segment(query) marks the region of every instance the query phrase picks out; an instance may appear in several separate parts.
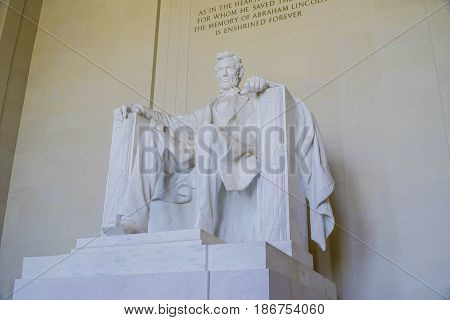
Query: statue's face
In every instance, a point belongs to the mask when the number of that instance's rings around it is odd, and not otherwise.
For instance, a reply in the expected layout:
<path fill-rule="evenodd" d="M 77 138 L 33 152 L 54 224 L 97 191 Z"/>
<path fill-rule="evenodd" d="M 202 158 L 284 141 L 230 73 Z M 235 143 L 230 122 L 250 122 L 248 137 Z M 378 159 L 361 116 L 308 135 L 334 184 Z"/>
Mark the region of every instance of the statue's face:
<path fill-rule="evenodd" d="M 226 90 L 238 86 L 239 82 L 239 72 L 237 64 L 234 58 L 229 57 L 219 61 L 216 66 L 216 75 L 219 85 L 219 89 Z"/>

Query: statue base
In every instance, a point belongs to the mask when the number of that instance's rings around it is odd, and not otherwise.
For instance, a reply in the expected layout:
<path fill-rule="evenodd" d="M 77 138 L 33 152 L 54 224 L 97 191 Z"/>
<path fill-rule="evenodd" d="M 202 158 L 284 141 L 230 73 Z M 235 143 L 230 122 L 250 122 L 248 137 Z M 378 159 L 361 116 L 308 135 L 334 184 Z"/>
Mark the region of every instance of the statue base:
<path fill-rule="evenodd" d="M 201 230 L 193 229 L 158 233 L 94 238 L 78 240 L 76 248 L 68 255 L 24 258 L 22 274 L 22 278 L 15 281 L 14 299 L 83 299 L 87 300 L 94 299 L 184 300 L 197 299 L 225 300 L 230 299 L 253 299 L 257 300 L 278 299 L 288 300 L 337 299 L 335 284 L 312 270 L 312 256 L 289 241 L 270 244 L 265 242 L 235 243 L 229 244 Z"/>

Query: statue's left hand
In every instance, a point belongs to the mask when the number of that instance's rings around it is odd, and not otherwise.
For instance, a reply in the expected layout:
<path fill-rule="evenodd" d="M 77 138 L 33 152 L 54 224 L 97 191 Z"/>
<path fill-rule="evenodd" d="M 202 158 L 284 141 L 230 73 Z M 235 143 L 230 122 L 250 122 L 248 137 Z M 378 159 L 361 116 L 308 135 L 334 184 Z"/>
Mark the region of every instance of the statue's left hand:
<path fill-rule="evenodd" d="M 248 94 L 259 93 L 263 91 L 269 87 L 269 83 L 267 81 L 260 77 L 256 76 L 252 76 L 245 82 L 244 87 L 241 91 L 241 94 L 245 95 Z"/>

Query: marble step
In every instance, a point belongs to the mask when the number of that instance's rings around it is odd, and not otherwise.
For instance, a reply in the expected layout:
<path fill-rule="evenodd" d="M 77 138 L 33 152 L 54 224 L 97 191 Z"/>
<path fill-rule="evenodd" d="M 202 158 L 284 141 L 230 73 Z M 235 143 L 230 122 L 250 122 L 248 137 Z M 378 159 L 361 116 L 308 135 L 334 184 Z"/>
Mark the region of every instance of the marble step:
<path fill-rule="evenodd" d="M 306 265 L 312 269 L 313 269 L 313 255 L 308 252 L 307 251 L 291 241 L 280 241 L 276 242 L 270 243 L 272 245 L 296 260 Z"/>
<path fill-rule="evenodd" d="M 313 271 L 311 267 L 296 260 L 280 250 L 265 242 L 252 242 L 250 243 L 205 245 L 165 246 L 160 247 L 156 246 L 148 247 L 143 246 L 129 247 L 125 250 L 113 251 L 99 251 L 47 257 L 33 257 L 24 259 L 22 277 L 23 279 L 44 278 L 62 278 L 108 276 L 130 275 L 156 273 L 206 271 L 237 271 L 259 269 L 268 269 L 278 273 L 305 286 L 314 288 L 320 292 L 333 291 L 334 284 L 319 274 Z"/>
<path fill-rule="evenodd" d="M 93 252 L 81 253 L 77 252 L 70 254 L 56 256 L 38 257 L 25 257 L 23 263 L 22 278 L 32 278 L 39 274 L 43 278 L 66 277 L 73 277 L 128 274 L 136 274 L 160 272 L 173 272 L 196 271 L 205 270 L 206 245 L 195 245 L 193 246 L 180 246 L 164 247 L 155 246 L 148 248 L 139 246 L 127 248 L 126 250 L 113 251 L 103 250 Z"/>
<path fill-rule="evenodd" d="M 124 251 L 136 250 L 137 248 L 144 249 L 154 249 L 171 247 L 180 246 L 190 246 L 201 245 L 205 244 L 204 241 L 198 240 L 194 240 L 190 241 L 186 241 L 162 243 L 154 243 L 134 245 L 122 245 L 99 247 L 81 247 L 71 250 L 71 254 L 90 254 L 103 252 L 103 253 L 107 252 L 111 253 L 115 252 Z M 270 244 L 282 251 L 296 260 L 304 264 L 313 269 L 313 256 L 305 251 L 301 248 L 290 241 L 283 242 L 277 242 Z"/>
<path fill-rule="evenodd" d="M 268 269 L 284 276 L 289 279 L 297 282 L 306 287 L 313 288 L 319 292 L 325 292 L 332 298 L 337 296 L 335 284 L 331 281 L 314 271 L 312 267 L 293 258 L 284 252 L 270 244 L 265 242 L 253 242 L 251 243 L 227 244 L 221 245 L 209 246 L 208 255 L 208 270 L 213 271 L 239 271 L 255 269 Z"/>
<path fill-rule="evenodd" d="M 113 236 L 102 236 L 94 238 L 86 238 L 77 240 L 76 249 L 99 248 L 108 247 L 129 246 L 133 246 L 145 244 L 160 244 L 164 243 L 177 245 L 190 244 L 212 244 L 225 243 L 224 241 L 200 229 L 189 229 L 185 230 L 181 230 L 153 233 Z"/>
<path fill-rule="evenodd" d="M 99 299 L 108 300 L 125 300 L 129 299 L 138 300 L 196 300 L 200 299 L 219 300 L 238 300 L 242 299 L 260 300 L 273 299 L 292 300 L 336 299 L 335 292 L 321 291 L 301 284 L 269 269 L 256 269 L 252 270 L 230 271 L 206 271 L 127 275 L 65 278 L 37 279 L 31 282 L 27 280 L 16 280 L 14 299 L 67 300 L 74 300 L 78 299 L 89 300 Z"/>
<path fill-rule="evenodd" d="M 93 253 L 102 251 L 115 252 L 122 250 L 132 250 L 138 246 L 144 249 L 148 249 L 160 247 L 182 246 L 203 245 L 224 244 L 224 241 L 200 229 L 191 229 L 189 230 L 181 230 L 148 234 L 127 235 L 90 238 L 79 239 L 75 249 L 71 250 L 71 253 Z M 278 241 L 271 244 L 295 259 L 313 268 L 313 256 L 308 252 L 291 241 Z"/>
<path fill-rule="evenodd" d="M 93 238 L 86 238 L 77 240 L 76 248 L 71 251 L 71 253 L 82 253 L 93 252 L 102 250 L 109 251 L 127 250 L 135 246 L 140 246 L 149 248 L 153 246 L 163 246 L 167 247 L 171 246 L 196 245 L 205 245 L 222 244 L 226 242 L 200 229 L 190 229 L 147 234 L 128 235 L 116 236 L 104 236 Z M 292 257 L 297 260 L 308 265 L 313 268 L 313 258 L 311 254 L 291 241 L 278 241 L 271 244 Z"/>

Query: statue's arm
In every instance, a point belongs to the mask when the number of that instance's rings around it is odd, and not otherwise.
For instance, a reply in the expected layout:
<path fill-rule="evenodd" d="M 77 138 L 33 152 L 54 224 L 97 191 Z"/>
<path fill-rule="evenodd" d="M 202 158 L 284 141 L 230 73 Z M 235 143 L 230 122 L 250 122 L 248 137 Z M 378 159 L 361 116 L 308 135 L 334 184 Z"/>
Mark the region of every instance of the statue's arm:
<path fill-rule="evenodd" d="M 114 112 L 114 118 L 119 121 L 123 121 L 124 119 L 128 118 L 129 114 L 134 113 L 138 114 L 150 121 L 150 126 L 155 128 L 161 130 L 175 131 L 181 127 L 189 127 L 193 128 L 197 126 L 198 119 L 196 113 L 197 112 L 176 116 L 171 115 L 167 113 L 153 110 L 147 107 L 135 104 L 128 105 L 124 105 L 115 109 Z"/>

